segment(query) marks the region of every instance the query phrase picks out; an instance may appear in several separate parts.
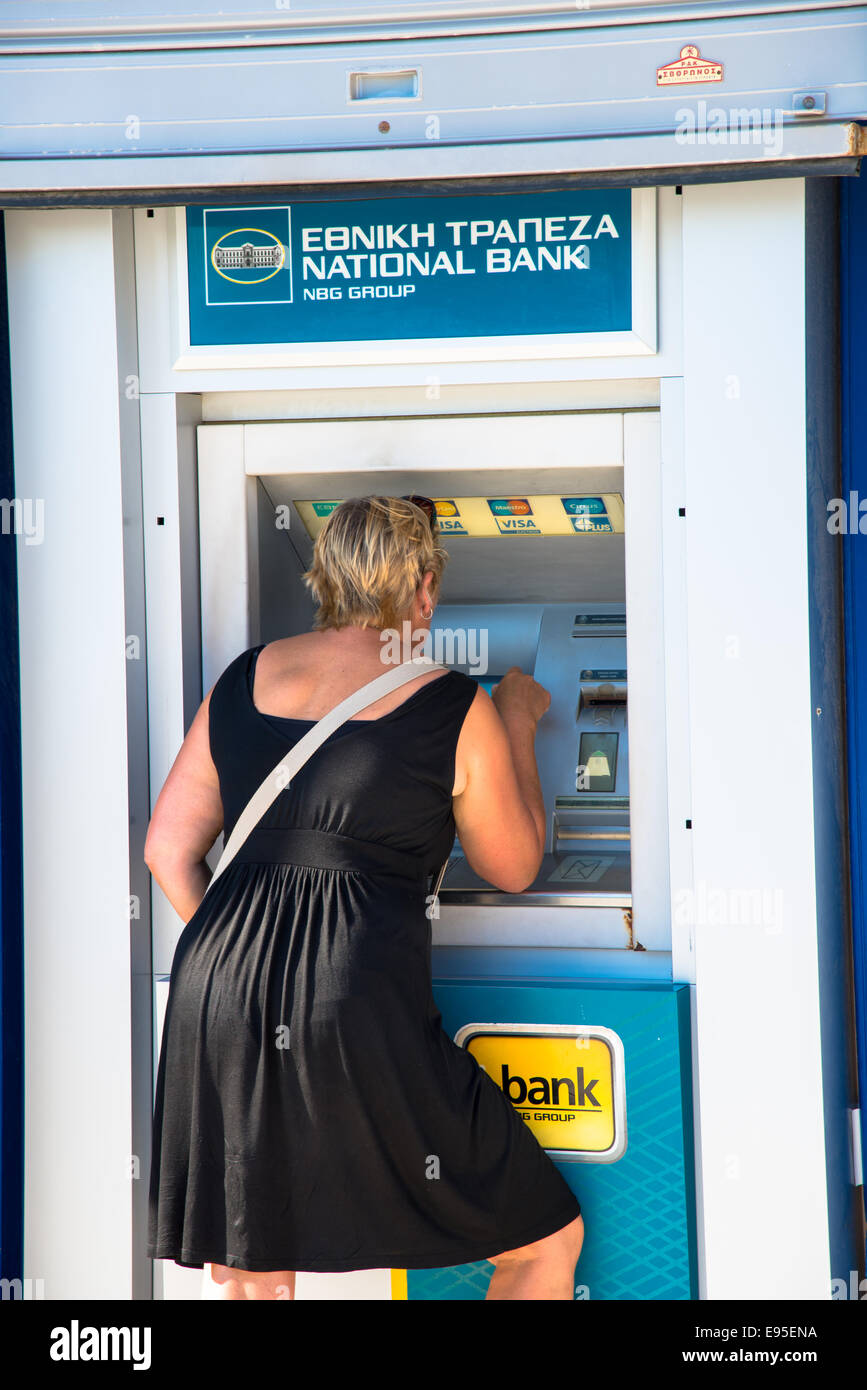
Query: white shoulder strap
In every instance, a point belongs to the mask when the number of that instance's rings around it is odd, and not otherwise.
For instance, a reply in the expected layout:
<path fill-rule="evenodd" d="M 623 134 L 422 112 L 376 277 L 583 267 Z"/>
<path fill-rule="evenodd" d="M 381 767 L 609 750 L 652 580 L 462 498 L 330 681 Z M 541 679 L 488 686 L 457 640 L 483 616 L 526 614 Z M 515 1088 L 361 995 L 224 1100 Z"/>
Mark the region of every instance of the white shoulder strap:
<path fill-rule="evenodd" d="M 449 669 L 442 664 L 424 656 L 417 656 L 390 669 L 351 694 L 325 715 L 301 738 L 268 775 L 253 795 L 238 818 L 226 843 L 208 887 L 212 885 L 228 865 L 269 807 L 323 741 L 347 719 L 396 688 L 417 677 L 422 669 Z"/>

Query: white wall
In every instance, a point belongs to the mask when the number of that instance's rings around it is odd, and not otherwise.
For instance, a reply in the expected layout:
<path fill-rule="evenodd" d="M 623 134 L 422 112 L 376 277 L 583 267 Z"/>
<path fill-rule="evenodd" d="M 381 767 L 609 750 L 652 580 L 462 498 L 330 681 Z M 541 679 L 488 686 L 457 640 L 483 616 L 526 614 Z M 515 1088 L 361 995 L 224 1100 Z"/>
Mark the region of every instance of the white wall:
<path fill-rule="evenodd" d="M 23 887 L 25 942 L 25 1152 L 24 1277 L 43 1279 L 45 1299 L 130 1297 L 131 1280 L 131 1189 L 130 946 L 123 544 L 113 235 L 110 211 L 6 211 L 16 495 L 44 500 L 44 539 L 37 545 L 18 544 L 23 776 Z"/>
<path fill-rule="evenodd" d="M 683 189 L 685 459 L 693 864 L 699 919 L 703 894 L 723 890 L 721 921 L 695 921 L 697 1034 L 706 1296 L 711 1299 L 827 1299 L 830 1283 L 820 1050 L 812 795 L 805 457 L 804 181 L 772 180 Z M 739 925 L 732 921 L 738 889 L 757 895 L 755 919 Z"/>

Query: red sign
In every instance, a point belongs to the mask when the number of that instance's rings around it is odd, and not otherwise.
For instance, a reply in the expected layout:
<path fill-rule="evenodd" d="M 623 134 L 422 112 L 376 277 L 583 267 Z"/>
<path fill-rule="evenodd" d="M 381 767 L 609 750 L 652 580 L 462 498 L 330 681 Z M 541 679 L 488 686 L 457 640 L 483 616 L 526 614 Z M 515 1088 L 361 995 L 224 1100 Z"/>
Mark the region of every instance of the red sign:
<path fill-rule="evenodd" d="M 691 83 L 719 81 L 723 80 L 723 64 L 700 58 L 699 49 L 693 45 L 688 45 L 681 48 L 680 59 L 657 69 L 657 86 Z"/>

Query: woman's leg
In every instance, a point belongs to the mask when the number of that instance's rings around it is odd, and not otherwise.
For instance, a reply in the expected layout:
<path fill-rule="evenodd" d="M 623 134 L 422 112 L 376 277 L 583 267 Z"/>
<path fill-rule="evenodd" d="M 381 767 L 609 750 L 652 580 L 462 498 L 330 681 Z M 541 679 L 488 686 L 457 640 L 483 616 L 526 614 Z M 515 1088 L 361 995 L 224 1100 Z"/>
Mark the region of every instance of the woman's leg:
<path fill-rule="evenodd" d="M 489 1258 L 495 1267 L 485 1300 L 574 1300 L 574 1271 L 583 1244 L 584 1232 L 583 1218 L 579 1215 L 575 1220 L 542 1240 Z"/>
<path fill-rule="evenodd" d="M 574 1272 L 584 1240 L 584 1219 L 580 1216 L 543 1240 L 489 1258 L 495 1266 L 485 1300 L 574 1300 Z M 262 1300 L 295 1299 L 295 1271 L 250 1272 L 211 1263 L 203 1269 L 203 1299 Z"/>
<path fill-rule="evenodd" d="M 203 1271 L 202 1299 L 251 1300 L 275 1300 L 280 1299 L 295 1300 L 295 1271 L 251 1272 L 215 1264 L 205 1264 Z"/>

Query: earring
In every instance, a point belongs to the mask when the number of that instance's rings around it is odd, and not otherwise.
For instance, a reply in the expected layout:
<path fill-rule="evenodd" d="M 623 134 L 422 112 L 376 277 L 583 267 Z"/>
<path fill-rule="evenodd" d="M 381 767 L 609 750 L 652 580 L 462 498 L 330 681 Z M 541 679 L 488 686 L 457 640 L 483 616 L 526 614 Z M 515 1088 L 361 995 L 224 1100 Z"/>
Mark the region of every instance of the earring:
<path fill-rule="evenodd" d="M 420 615 L 423 621 L 427 621 L 432 617 L 433 613 L 433 608 L 430 604 L 428 607 L 429 611 L 426 612 L 422 611 Z"/>

